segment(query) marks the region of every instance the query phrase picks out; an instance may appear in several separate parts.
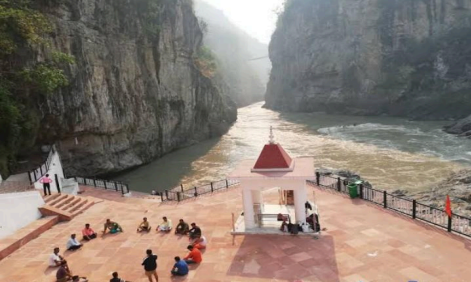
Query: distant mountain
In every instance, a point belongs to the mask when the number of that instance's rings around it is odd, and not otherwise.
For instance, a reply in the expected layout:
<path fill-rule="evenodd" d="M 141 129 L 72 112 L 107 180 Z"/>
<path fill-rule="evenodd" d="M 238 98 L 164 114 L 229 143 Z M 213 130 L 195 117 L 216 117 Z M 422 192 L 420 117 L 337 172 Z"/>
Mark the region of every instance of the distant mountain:
<path fill-rule="evenodd" d="M 268 56 L 268 46 L 253 38 L 230 22 L 223 12 L 201 0 L 195 1 L 195 9 L 196 13 L 207 25 L 206 32 L 204 38 L 204 44 L 214 52 L 218 59 L 219 76 L 225 81 L 229 95 L 235 101 L 239 107 L 263 100 L 269 75 L 271 64 L 268 57 L 257 60 L 250 60 L 256 58 Z"/>

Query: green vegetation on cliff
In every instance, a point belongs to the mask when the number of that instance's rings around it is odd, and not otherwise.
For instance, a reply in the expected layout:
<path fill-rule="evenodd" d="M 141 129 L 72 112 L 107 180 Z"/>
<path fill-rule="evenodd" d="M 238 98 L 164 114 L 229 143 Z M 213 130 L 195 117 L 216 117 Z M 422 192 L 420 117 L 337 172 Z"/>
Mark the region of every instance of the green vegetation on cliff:
<path fill-rule="evenodd" d="M 30 148 L 35 142 L 40 120 L 40 116 L 35 107 L 40 95 L 49 95 L 61 87 L 68 85 L 68 79 L 61 68 L 66 64 L 73 63 L 73 58 L 66 54 L 58 52 L 45 52 L 46 60 L 29 65 L 24 67 L 25 54 L 34 52 L 35 48 L 49 49 L 44 36 L 51 31 L 51 26 L 47 18 L 32 7 L 33 3 L 29 0 L 0 0 L 0 174 L 4 177 L 8 176 L 16 161 L 16 155 L 20 149 Z"/>

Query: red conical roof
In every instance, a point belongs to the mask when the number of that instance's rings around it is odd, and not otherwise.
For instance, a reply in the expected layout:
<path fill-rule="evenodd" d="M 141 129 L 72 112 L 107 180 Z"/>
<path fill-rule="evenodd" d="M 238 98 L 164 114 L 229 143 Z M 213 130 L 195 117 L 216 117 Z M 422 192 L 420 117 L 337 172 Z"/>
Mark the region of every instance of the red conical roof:
<path fill-rule="evenodd" d="M 291 167 L 292 161 L 291 157 L 284 150 L 281 145 L 277 144 L 266 144 L 263 149 L 258 158 L 253 168 L 254 169 L 288 169 Z"/>

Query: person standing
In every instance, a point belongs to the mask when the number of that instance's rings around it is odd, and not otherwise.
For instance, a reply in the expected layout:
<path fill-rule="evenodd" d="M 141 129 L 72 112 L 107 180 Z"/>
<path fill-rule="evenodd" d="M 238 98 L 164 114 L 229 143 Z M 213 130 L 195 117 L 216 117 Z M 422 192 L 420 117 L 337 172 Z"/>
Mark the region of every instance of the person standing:
<path fill-rule="evenodd" d="M 83 245 L 76 240 L 76 234 L 72 234 L 70 239 L 68 241 L 66 246 L 67 250 L 75 250 L 80 249 Z"/>
<path fill-rule="evenodd" d="M 153 254 L 151 248 L 146 251 L 147 256 L 144 260 L 141 265 L 145 266 L 144 267 L 145 273 L 148 278 L 150 282 L 153 282 L 152 276 L 154 276 L 156 280 L 156 282 L 158 282 L 158 276 L 156 271 L 157 269 L 157 260 L 158 256 Z"/>
<path fill-rule="evenodd" d="M 44 196 L 51 195 L 50 184 L 51 183 L 53 182 L 52 179 L 49 178 L 49 174 L 47 174 L 38 181 L 43 184 Z M 48 191 L 48 195 L 47 193 Z"/>

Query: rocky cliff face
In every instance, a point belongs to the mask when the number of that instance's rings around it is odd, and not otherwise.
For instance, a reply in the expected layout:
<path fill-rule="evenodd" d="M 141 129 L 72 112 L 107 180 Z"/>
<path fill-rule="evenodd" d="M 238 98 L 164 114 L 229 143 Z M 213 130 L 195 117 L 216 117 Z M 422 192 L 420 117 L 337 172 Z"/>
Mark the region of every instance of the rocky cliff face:
<path fill-rule="evenodd" d="M 190 0 L 64 0 L 42 7 L 53 25 L 54 32 L 50 39 L 51 47 L 74 56 L 76 62 L 67 72 L 70 79 L 70 86 L 50 96 L 41 107 L 43 117 L 38 143 L 57 142 L 68 175 L 93 175 L 119 171 L 146 163 L 153 159 L 178 148 L 200 140 L 223 134 L 236 118 L 235 104 L 221 92 L 215 83 L 201 74 L 194 64 L 194 57 L 201 44 L 203 36 Z"/>
<path fill-rule="evenodd" d="M 471 0 L 365 0 L 288 0 L 280 18 L 270 46 L 270 56 L 273 66 L 266 96 L 266 106 L 273 109 L 292 111 L 323 111 L 337 113 L 374 115 L 385 114 L 427 119 L 443 119 L 460 118 L 469 114 L 471 106 Z"/>
<path fill-rule="evenodd" d="M 262 100 L 266 91 L 266 87 L 270 65 L 268 58 L 250 61 L 251 59 L 265 56 L 268 52 L 268 46 L 251 37 L 233 24 L 228 20 L 222 11 L 217 9 L 203 1 L 195 1 L 195 9 L 198 16 L 202 18 L 207 25 L 207 29 L 204 40 L 204 44 L 208 46 L 216 55 L 218 60 L 218 72 L 222 75 L 227 87 L 227 91 L 230 97 L 236 102 L 239 107 L 248 105 Z"/>

